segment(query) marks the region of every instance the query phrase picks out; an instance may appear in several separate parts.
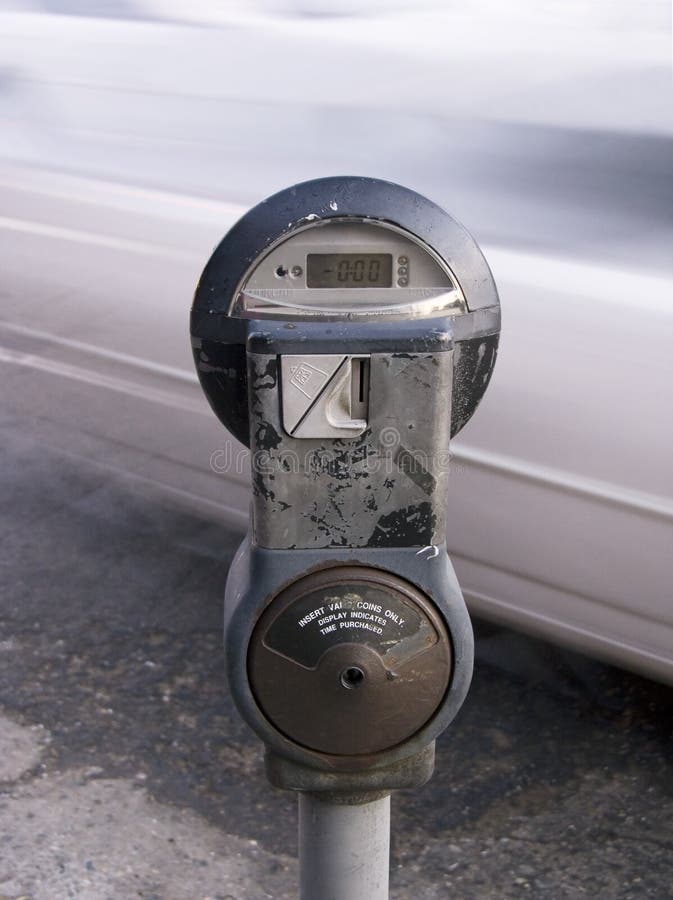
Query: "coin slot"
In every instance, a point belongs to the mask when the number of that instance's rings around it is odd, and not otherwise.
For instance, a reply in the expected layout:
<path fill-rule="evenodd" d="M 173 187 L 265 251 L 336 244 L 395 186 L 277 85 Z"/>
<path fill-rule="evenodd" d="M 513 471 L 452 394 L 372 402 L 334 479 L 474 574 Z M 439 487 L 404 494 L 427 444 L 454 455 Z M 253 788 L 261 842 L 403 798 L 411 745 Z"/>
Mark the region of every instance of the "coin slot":
<path fill-rule="evenodd" d="M 370 362 L 368 358 L 353 358 L 351 361 L 351 417 L 354 419 L 367 419 L 368 405 Z"/>

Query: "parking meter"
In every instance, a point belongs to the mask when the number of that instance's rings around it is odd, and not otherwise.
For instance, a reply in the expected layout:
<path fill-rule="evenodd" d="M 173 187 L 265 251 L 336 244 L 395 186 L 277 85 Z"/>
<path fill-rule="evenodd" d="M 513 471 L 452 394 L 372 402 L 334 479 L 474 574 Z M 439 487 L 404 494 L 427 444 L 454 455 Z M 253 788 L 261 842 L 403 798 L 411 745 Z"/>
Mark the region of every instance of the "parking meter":
<path fill-rule="evenodd" d="M 230 569 L 225 596 L 225 646 L 229 687 L 240 713 L 265 743 L 267 774 L 274 785 L 349 803 L 427 781 L 433 771 L 435 739 L 460 709 L 472 677 L 473 641 L 468 614 L 445 545 L 452 526 L 446 512 L 451 437 L 469 420 L 488 385 L 497 352 L 500 316 L 496 287 L 484 257 L 468 232 L 436 204 L 401 186 L 369 178 L 335 177 L 303 183 L 276 194 L 244 215 L 215 250 L 198 283 L 191 315 L 193 353 L 201 385 L 217 417 L 251 453 L 252 497 L 249 532 Z"/>

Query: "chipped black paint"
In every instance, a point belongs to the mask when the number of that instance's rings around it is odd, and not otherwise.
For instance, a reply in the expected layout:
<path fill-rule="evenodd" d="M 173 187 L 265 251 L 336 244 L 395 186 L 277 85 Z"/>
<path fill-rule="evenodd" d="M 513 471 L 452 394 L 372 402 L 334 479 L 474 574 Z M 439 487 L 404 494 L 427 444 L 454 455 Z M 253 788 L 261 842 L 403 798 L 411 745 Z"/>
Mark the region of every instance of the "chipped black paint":
<path fill-rule="evenodd" d="M 451 425 L 451 437 L 455 436 L 472 416 L 488 386 L 496 360 L 499 340 L 499 334 L 492 334 L 455 344 L 454 383 Z"/>
<path fill-rule="evenodd" d="M 437 484 L 436 479 L 423 465 L 421 460 L 414 454 L 409 451 L 404 447 L 400 445 L 395 455 L 395 461 L 400 471 L 406 475 L 428 495 L 432 495 L 436 489 Z"/>
<path fill-rule="evenodd" d="M 253 391 L 260 391 L 266 389 L 273 389 L 277 386 L 278 372 L 277 360 L 273 359 L 268 361 L 262 371 L 255 371 L 251 386 Z"/>
<path fill-rule="evenodd" d="M 442 462 L 435 468 L 435 454 L 448 459 L 448 450 L 452 352 L 436 353 L 370 354 L 371 411 L 370 423 L 364 433 L 353 439 L 297 439 L 286 433 L 282 426 L 278 384 L 271 386 L 276 378 L 276 356 L 248 353 L 249 381 L 262 384 L 250 406 L 253 459 L 261 462 L 255 481 L 253 508 L 256 542 L 261 546 L 319 548 L 364 547 L 374 540 L 373 546 L 421 546 L 442 541 L 445 533 L 445 500 L 448 472 Z M 400 510 L 407 510 L 406 518 L 400 517 Z"/>
<path fill-rule="evenodd" d="M 367 429 L 353 441 L 334 440 L 327 444 L 323 443 L 309 454 L 308 459 L 307 470 L 311 477 L 316 480 L 325 475 L 328 475 L 338 483 L 334 490 L 344 489 L 353 479 L 358 480 L 371 477 L 367 468 L 361 465 L 377 454 L 372 444 L 372 434 L 371 429 Z"/>
<path fill-rule="evenodd" d="M 235 438 L 246 446 L 250 446 L 248 404 L 248 386 L 245 353 L 245 347 L 238 345 L 221 343 L 214 341 L 202 340 L 192 349 L 199 380 L 206 396 L 215 414 Z"/>
<path fill-rule="evenodd" d="M 436 516 L 429 501 L 404 508 L 380 517 L 367 543 L 367 547 L 394 547 L 427 546 L 434 543 L 435 537 Z"/>
<path fill-rule="evenodd" d="M 275 493 L 268 483 L 268 481 L 273 481 L 275 477 L 273 474 L 264 475 L 260 472 L 253 469 L 252 478 L 252 484 L 253 496 L 260 496 L 274 505 L 277 510 L 281 512 L 291 508 L 290 504 L 283 500 L 277 498 Z"/>
<path fill-rule="evenodd" d="M 282 440 L 281 436 L 271 423 L 267 422 L 260 422 L 255 429 L 255 446 L 257 450 L 268 451 L 275 449 L 281 444 Z"/>

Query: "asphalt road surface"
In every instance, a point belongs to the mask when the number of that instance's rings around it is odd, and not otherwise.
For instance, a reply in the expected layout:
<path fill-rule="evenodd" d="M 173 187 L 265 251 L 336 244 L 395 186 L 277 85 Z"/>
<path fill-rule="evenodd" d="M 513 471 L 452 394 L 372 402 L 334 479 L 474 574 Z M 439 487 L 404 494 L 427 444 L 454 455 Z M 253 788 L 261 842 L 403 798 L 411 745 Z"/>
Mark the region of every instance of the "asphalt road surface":
<path fill-rule="evenodd" d="M 130 472 L 123 459 L 144 451 L 100 438 L 91 418 L 76 425 L 62 413 L 85 406 L 80 393 L 90 386 L 23 367 L 8 367 L 4 382 L 1 477 L 2 591 L 0 609 L 0 897 L 36 900 L 148 898 L 159 900 L 293 898 L 297 879 L 295 798 L 271 789 L 263 778 L 260 745 L 239 720 L 224 685 L 221 645 L 221 598 L 228 565 L 241 534 L 215 502 L 209 504 L 152 477 L 171 461 L 152 456 L 145 476 Z M 673 696 L 670 689 L 492 626 L 478 626 L 476 674 L 468 701 L 449 732 L 439 739 L 436 777 L 421 790 L 396 794 L 393 803 L 392 898 L 441 898 L 667 898 L 673 881 L 673 801 L 671 751 Z M 133 411 L 123 394 L 111 392 L 104 413 L 133 428 Z M 161 419 L 147 422 L 161 442 Z"/>

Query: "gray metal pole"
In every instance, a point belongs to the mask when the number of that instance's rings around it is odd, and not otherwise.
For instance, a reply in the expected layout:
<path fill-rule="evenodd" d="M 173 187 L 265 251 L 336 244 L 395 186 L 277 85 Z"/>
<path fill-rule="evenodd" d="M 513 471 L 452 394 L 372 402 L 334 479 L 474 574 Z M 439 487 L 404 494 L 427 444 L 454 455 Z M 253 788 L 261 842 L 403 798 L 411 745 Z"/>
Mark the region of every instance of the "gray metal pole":
<path fill-rule="evenodd" d="M 314 794 L 300 793 L 299 798 L 299 838 L 300 900 L 388 900 L 390 825 L 390 795 L 357 805 L 326 802 Z"/>

